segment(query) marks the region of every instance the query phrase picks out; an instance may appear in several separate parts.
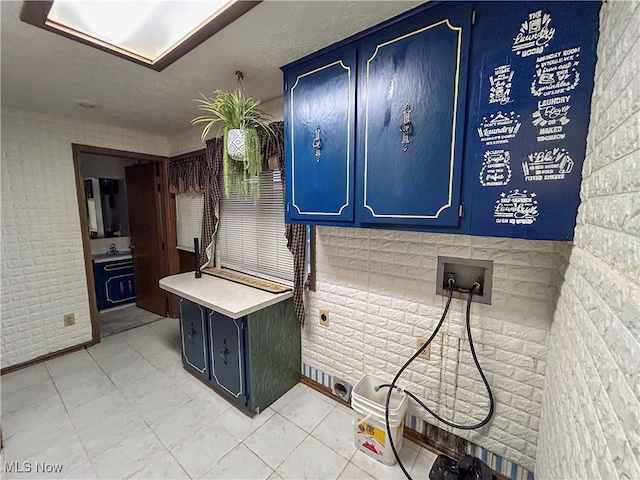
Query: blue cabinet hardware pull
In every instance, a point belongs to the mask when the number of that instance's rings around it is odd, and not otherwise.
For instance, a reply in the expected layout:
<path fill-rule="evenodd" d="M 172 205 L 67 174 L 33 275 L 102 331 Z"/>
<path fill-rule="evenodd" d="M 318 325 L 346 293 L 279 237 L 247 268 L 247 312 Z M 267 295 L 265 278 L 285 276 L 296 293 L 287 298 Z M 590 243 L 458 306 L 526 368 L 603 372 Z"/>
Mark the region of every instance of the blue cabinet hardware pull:
<path fill-rule="evenodd" d="M 320 127 L 318 124 L 316 127 L 315 133 L 315 137 L 312 143 L 312 147 L 315 149 L 315 153 L 316 161 L 319 162 L 320 160 L 322 144 L 320 136 Z"/>
<path fill-rule="evenodd" d="M 226 342 L 226 338 L 225 340 L 224 338 L 223 343 L 224 348 L 220 351 L 220 355 L 223 359 L 225 366 L 227 363 L 227 357 L 229 353 L 229 350 L 227 349 Z"/>
<path fill-rule="evenodd" d="M 405 152 L 408 150 L 409 142 L 410 144 L 409 136 L 412 130 L 412 125 L 410 119 L 411 108 L 409 103 L 407 103 L 404 110 L 403 117 L 403 122 L 400 127 L 400 132 L 402 132 L 402 147 Z"/>
<path fill-rule="evenodd" d="M 196 332 L 194 327 L 193 324 L 192 322 L 190 330 L 187 335 L 189 339 L 195 340 L 195 336 Z"/>

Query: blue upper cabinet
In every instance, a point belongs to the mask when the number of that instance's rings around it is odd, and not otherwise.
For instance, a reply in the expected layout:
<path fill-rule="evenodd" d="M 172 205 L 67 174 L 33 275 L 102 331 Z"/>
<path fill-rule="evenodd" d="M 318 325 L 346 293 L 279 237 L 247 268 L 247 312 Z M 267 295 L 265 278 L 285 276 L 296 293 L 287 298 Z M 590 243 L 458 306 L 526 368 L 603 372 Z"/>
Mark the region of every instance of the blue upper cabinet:
<path fill-rule="evenodd" d="M 550 240 L 572 240 L 580 198 L 581 174 L 585 156 L 593 90 L 600 3 L 596 1 L 490 2 L 430 2 L 282 68 L 285 74 L 285 122 L 287 222 L 458 233 L 487 236 Z"/>
<path fill-rule="evenodd" d="M 363 40 L 359 49 L 358 144 L 358 184 L 363 186 L 358 197 L 357 215 L 361 222 L 445 226 L 457 226 L 459 221 L 461 170 L 466 97 L 466 82 L 472 7 L 466 3 L 432 8 L 405 21 L 383 29 L 368 39 Z"/>
<path fill-rule="evenodd" d="M 345 48 L 315 59 L 286 72 L 285 79 L 285 134 L 287 139 L 285 157 L 287 175 L 286 188 L 287 205 L 286 210 L 287 220 L 309 223 L 314 221 L 333 222 L 352 222 L 354 218 L 353 184 L 354 166 L 355 84 L 356 77 L 355 64 L 355 49 Z"/>

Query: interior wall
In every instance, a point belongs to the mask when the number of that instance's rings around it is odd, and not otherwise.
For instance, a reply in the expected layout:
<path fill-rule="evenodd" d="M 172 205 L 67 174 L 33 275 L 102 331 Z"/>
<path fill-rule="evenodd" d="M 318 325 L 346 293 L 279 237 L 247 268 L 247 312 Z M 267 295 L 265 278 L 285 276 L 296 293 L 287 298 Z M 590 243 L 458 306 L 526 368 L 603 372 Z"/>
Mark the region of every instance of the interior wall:
<path fill-rule="evenodd" d="M 84 122 L 73 121 L 56 116 L 3 107 L 1 115 L 2 142 L 1 189 L 1 218 L 2 238 L 0 266 L 1 286 L 0 300 L 2 369 L 28 360 L 91 340 L 91 329 L 88 298 L 72 152 L 72 143 L 168 156 L 168 141 L 162 137 Z M 63 327 L 63 314 L 75 313 L 75 326 Z"/>
<path fill-rule="evenodd" d="M 569 263 L 553 323 L 547 374 L 545 381 L 536 473 L 536 478 L 640 478 L 640 101 L 640 2 L 609 1 L 602 3 L 601 26 L 587 155 L 582 174 L 581 204 Z"/>
<path fill-rule="evenodd" d="M 310 367 L 355 384 L 366 372 L 390 381 L 402 365 L 415 352 L 417 336 L 429 337 L 443 312 L 445 297 L 435 295 L 437 255 L 494 261 L 492 305 L 472 303 L 471 320 L 475 350 L 495 396 L 495 414 L 490 424 L 477 431 L 454 430 L 456 434 L 530 471 L 534 469 L 543 383 L 547 362 L 547 342 L 564 262 L 557 248 L 568 248 L 565 243 L 367 229 L 317 227 L 316 264 L 316 291 L 307 294 L 307 321 L 303 331 L 302 361 Z M 472 360 L 464 325 L 466 301 L 454 299 L 448 317 L 433 344 L 429 362 L 418 358 L 401 378 L 401 383 L 443 417 L 464 424 L 476 423 L 485 417 L 488 407 L 487 394 Z M 319 325 L 319 307 L 330 311 L 330 324 L 328 328 Z M 430 423 L 439 424 L 427 413 L 413 406 L 410 412 Z"/>

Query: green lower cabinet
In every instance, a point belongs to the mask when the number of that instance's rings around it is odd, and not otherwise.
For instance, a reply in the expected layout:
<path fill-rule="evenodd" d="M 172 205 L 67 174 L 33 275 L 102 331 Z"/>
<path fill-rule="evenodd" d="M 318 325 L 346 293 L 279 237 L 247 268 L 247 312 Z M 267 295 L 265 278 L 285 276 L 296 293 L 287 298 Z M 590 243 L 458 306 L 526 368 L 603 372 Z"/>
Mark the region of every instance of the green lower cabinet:
<path fill-rule="evenodd" d="M 300 380 L 301 352 L 300 325 L 295 314 L 293 302 L 289 299 L 237 319 L 231 318 L 185 299 L 181 299 L 181 325 L 183 329 L 183 358 L 205 359 L 204 369 L 194 369 L 192 364 L 183 361 L 187 370 L 205 381 L 220 394 L 250 414 L 258 413 L 266 408 L 296 384 Z M 193 330 L 184 331 L 185 327 L 200 323 L 202 310 L 207 321 L 203 331 L 206 336 L 206 342 L 184 342 L 193 338 Z"/>

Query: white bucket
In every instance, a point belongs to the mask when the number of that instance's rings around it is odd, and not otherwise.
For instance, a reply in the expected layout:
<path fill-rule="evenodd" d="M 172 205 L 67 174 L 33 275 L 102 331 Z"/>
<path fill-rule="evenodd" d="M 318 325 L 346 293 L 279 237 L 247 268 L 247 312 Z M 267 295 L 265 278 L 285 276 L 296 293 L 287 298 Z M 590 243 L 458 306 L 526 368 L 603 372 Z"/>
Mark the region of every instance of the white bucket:
<path fill-rule="evenodd" d="M 374 376 L 365 374 L 354 387 L 352 393 L 352 408 L 359 413 L 354 424 L 354 441 L 356 447 L 373 458 L 389 466 L 395 464 L 396 460 L 387 437 L 387 432 L 385 424 L 385 404 L 388 388 L 383 387 L 376 392 L 373 388 L 378 385 L 390 383 Z M 393 441 L 396 451 L 400 453 L 403 441 L 404 418 L 408 405 L 407 395 L 396 390 L 391 395 L 389 407 L 389 424 L 393 437 Z"/>

